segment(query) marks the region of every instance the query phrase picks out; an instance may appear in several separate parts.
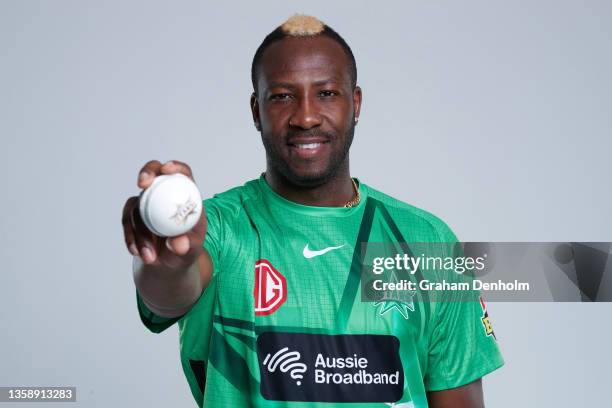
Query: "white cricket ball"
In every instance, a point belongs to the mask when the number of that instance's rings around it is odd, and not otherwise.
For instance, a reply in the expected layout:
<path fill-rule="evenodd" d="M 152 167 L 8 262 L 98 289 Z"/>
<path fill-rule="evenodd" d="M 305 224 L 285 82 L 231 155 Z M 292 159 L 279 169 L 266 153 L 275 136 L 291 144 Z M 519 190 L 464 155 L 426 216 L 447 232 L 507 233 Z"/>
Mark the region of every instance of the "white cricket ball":
<path fill-rule="evenodd" d="M 185 233 L 193 228 L 199 220 L 202 210 L 202 198 L 197 186 L 191 179 L 180 173 L 157 176 L 149 187 L 141 193 L 139 207 L 141 217 L 148 229 L 156 235 L 163 237 L 174 237 Z"/>

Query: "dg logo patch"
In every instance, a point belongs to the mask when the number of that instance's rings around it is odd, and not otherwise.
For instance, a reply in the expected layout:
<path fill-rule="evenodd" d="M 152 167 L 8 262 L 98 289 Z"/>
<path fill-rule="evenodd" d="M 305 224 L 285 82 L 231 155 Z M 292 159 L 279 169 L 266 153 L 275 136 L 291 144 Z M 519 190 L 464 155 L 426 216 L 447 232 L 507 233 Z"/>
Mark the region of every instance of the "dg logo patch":
<path fill-rule="evenodd" d="M 287 294 L 287 286 L 285 277 L 279 271 L 274 268 L 270 262 L 264 259 L 261 259 L 256 262 L 255 269 L 255 282 L 254 286 L 255 312 L 256 315 L 269 315 L 273 313 L 285 302 Z"/>

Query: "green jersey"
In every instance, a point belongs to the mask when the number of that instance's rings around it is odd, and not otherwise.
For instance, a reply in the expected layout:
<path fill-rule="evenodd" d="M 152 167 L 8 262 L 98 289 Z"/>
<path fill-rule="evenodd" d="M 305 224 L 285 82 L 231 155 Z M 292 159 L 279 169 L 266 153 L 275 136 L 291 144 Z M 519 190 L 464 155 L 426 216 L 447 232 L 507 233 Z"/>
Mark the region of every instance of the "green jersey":
<path fill-rule="evenodd" d="M 162 318 L 148 310 L 137 292 L 137 303 L 141 318 L 148 329 L 158 334 L 178 321 L 182 366 L 194 398 L 200 407 L 304 407 L 314 405 L 328 407 L 427 407 L 426 391 L 450 389 L 467 384 L 500 367 L 503 363 L 483 302 L 364 302 L 359 291 L 363 242 L 455 242 L 456 238 L 448 227 L 433 215 L 392 198 L 360 182 L 361 203 L 351 208 L 305 206 L 287 200 L 274 192 L 263 177 L 205 200 L 208 228 L 204 244 L 211 257 L 214 269 L 211 281 L 191 310 L 179 318 Z"/>

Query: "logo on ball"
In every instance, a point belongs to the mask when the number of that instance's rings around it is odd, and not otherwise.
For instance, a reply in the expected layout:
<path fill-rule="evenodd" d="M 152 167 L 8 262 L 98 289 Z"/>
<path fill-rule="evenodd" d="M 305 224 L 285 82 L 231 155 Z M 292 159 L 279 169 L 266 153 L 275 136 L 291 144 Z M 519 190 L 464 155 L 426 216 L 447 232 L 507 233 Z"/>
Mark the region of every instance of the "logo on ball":
<path fill-rule="evenodd" d="M 178 225 L 184 225 L 186 222 L 189 216 L 196 213 L 197 206 L 197 202 L 196 202 L 189 197 L 184 204 L 178 204 L 177 207 L 176 213 L 169 218 L 174 221 Z"/>

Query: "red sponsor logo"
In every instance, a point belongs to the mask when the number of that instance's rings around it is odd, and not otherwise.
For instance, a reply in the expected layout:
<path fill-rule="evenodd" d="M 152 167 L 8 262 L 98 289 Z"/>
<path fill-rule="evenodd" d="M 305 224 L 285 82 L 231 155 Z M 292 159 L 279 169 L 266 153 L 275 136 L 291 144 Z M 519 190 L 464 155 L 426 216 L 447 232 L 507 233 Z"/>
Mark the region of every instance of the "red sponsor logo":
<path fill-rule="evenodd" d="M 255 266 L 255 283 L 254 287 L 255 311 L 255 315 L 268 315 L 274 312 L 285 302 L 287 293 L 286 278 L 272 266 L 270 262 L 264 259 L 260 259 Z"/>

